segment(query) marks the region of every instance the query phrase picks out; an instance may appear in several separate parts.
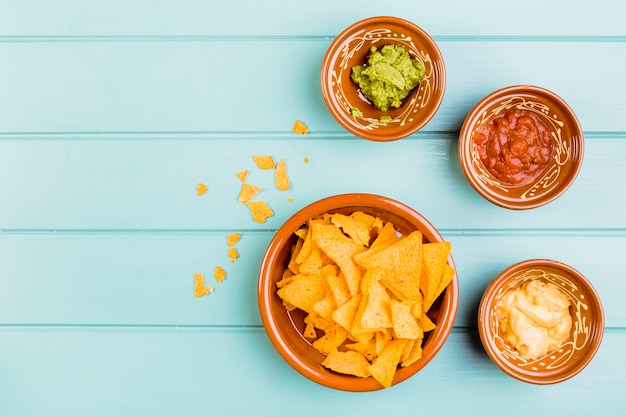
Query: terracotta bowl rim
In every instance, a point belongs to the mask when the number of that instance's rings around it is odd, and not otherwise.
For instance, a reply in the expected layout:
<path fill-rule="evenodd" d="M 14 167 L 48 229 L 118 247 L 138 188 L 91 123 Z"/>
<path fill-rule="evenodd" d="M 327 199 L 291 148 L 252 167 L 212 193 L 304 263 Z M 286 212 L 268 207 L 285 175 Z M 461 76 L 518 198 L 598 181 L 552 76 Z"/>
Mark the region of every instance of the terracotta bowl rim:
<path fill-rule="evenodd" d="M 388 142 L 403 139 L 417 132 L 430 122 L 438 110 L 445 94 L 446 84 L 446 74 L 444 57 L 434 39 L 422 28 L 413 22 L 403 18 L 389 15 L 368 17 L 353 23 L 339 33 L 332 41 L 323 57 L 320 74 L 320 80 L 323 99 L 331 114 L 343 128 L 354 135 L 371 141 Z M 386 24 L 391 24 L 402 26 L 419 38 L 432 49 L 434 56 L 430 58 L 438 64 L 437 81 L 440 92 L 434 97 L 431 105 L 426 110 L 417 123 L 413 122 L 407 127 L 403 129 L 394 129 L 387 133 L 385 128 L 369 130 L 358 128 L 346 122 L 344 112 L 339 109 L 331 97 L 333 96 L 333 89 L 328 86 L 332 71 L 331 63 L 336 55 L 340 53 L 340 47 L 361 29 L 370 26 L 381 26 Z"/>
<path fill-rule="evenodd" d="M 501 207 L 513 210 L 533 209 L 550 203 L 567 191 L 576 179 L 581 169 L 584 158 L 584 133 L 579 120 L 573 110 L 565 100 L 554 92 L 543 87 L 530 84 L 516 84 L 495 90 L 483 97 L 474 105 L 465 118 L 459 133 L 458 148 L 459 162 L 464 175 L 474 190 L 485 199 Z M 535 96 L 540 97 L 552 103 L 562 111 L 568 119 L 569 129 L 573 134 L 569 141 L 576 144 L 576 157 L 571 164 L 572 168 L 567 177 L 558 187 L 552 189 L 549 194 L 545 194 L 540 198 L 523 199 L 507 197 L 500 193 L 494 191 L 481 180 L 472 166 L 470 153 L 468 149 L 471 138 L 472 129 L 483 111 L 491 106 L 494 102 L 515 94 L 522 96 Z"/>
<path fill-rule="evenodd" d="M 322 198 L 302 208 L 289 218 L 278 230 L 269 243 L 261 263 L 258 284 L 258 306 L 263 326 L 271 343 L 282 358 L 300 374 L 321 385 L 338 390 L 358 392 L 379 390 L 383 388 L 372 378 L 361 378 L 337 374 L 324 369 L 319 365 L 315 367 L 309 366 L 306 361 L 299 357 L 297 349 L 290 345 L 285 335 L 295 331 L 293 327 L 286 329 L 281 328 L 281 323 L 274 317 L 272 309 L 272 297 L 276 296 L 274 285 L 276 280 L 272 280 L 272 268 L 273 262 L 291 240 L 290 236 L 309 219 L 327 212 L 352 208 L 361 209 L 366 208 L 389 211 L 395 210 L 396 216 L 401 217 L 412 223 L 417 222 L 422 223 L 425 240 L 432 241 L 442 241 L 442 237 L 434 226 L 422 215 L 407 205 L 390 198 L 374 194 L 348 193 Z M 448 262 L 455 270 L 454 278 L 444 293 L 440 296 L 441 304 L 439 316 L 443 318 L 425 340 L 423 357 L 411 366 L 399 369 L 393 382 L 393 386 L 407 379 L 424 367 L 433 359 L 443 346 L 451 332 L 456 316 L 458 307 L 459 289 L 458 278 L 452 254 L 448 258 Z M 282 305 L 279 314 L 287 314 Z"/>
<path fill-rule="evenodd" d="M 604 335 L 605 316 L 600 297 L 590 280 L 575 268 L 563 262 L 550 259 L 536 258 L 518 262 L 507 267 L 496 275 L 494 279 L 490 282 L 484 292 L 480 301 L 478 315 L 478 329 L 481 342 L 488 356 L 504 373 L 523 382 L 540 385 L 556 384 L 569 379 L 580 373 L 591 361 L 599 349 Z M 501 287 L 517 277 L 527 269 L 549 267 L 563 271 L 570 276 L 576 278 L 576 283 L 585 288 L 585 293 L 590 296 L 588 300 L 597 313 L 597 318 L 589 325 L 590 329 L 588 339 L 591 347 L 586 351 L 586 355 L 573 365 L 566 369 L 547 372 L 533 372 L 520 368 L 505 358 L 497 347 L 489 327 L 489 316 L 494 298 Z"/>

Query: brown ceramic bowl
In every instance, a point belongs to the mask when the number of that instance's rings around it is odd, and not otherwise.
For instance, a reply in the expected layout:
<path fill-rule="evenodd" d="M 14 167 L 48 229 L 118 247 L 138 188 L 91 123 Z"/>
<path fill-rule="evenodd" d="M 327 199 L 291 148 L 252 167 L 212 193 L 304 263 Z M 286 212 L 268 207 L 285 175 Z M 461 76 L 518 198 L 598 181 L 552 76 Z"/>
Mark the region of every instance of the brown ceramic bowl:
<path fill-rule="evenodd" d="M 416 230 L 422 230 L 425 243 L 443 240 L 438 231 L 420 214 L 404 204 L 385 197 L 367 194 L 344 194 L 326 198 L 313 203 L 297 212 L 282 225 L 270 242 L 262 261 L 258 284 L 258 300 L 261 319 L 271 342 L 282 357 L 297 371 L 314 382 L 335 389 L 347 391 L 371 391 L 381 389 L 381 385 L 371 377 L 363 378 L 340 374 L 326 369 L 321 364 L 325 356 L 312 347 L 311 342 L 303 336 L 304 324 L 304 316 L 298 309 L 288 313 L 277 294 L 276 282 L 280 280 L 295 242 L 294 232 L 310 219 L 326 213 L 340 212 L 346 215 L 358 210 L 392 222 L 400 233 L 407 234 Z M 393 385 L 400 383 L 416 373 L 432 360 L 443 345 L 451 331 L 457 310 L 459 290 L 456 273 L 451 283 L 429 310 L 429 315 L 437 325 L 436 329 L 426 334 L 423 344 L 423 354 L 421 359 L 407 367 L 399 367 L 393 380 Z M 448 263 L 454 267 L 454 262 L 451 254 L 448 258 Z"/>
<path fill-rule="evenodd" d="M 460 164 L 465 176 L 473 188 L 484 198 L 497 205 L 510 209 L 530 209 L 549 203 L 566 191 L 576 178 L 582 163 L 584 151 L 584 139 L 582 129 L 574 113 L 564 100 L 552 92 L 536 86 L 520 85 L 503 88 L 490 94 L 478 102 L 465 119 L 460 132 L 458 147 Z M 517 110 L 531 113 L 542 122 L 551 136 L 552 154 L 543 169 L 537 172 L 538 176 L 531 180 L 516 184 L 512 184 L 497 178 L 492 173 L 481 160 L 476 140 L 477 134 L 481 127 L 508 112 Z"/>
<path fill-rule="evenodd" d="M 432 38 L 421 28 L 410 22 L 396 17 L 383 16 L 369 18 L 355 23 L 339 34 L 331 44 L 323 59 L 321 71 L 321 88 L 323 97 L 333 117 L 347 130 L 356 136 L 375 141 L 392 141 L 406 137 L 416 132 L 429 122 L 436 112 L 443 98 L 445 87 L 445 67 L 442 55 Z M 425 79 L 403 101 L 401 107 L 383 112 L 374 107 L 361 93 L 359 87 L 350 80 L 351 68 L 356 65 L 364 65 L 371 46 L 375 46 L 379 49 L 389 44 L 402 46 L 410 55 L 423 63 L 426 70 Z M 391 121 L 384 125 L 379 119 L 384 115 L 391 116 Z M 363 113 L 357 117 L 351 114 L 352 107 L 356 107 Z"/>
<path fill-rule="evenodd" d="M 537 384 L 553 384 L 567 380 L 582 371 L 592 359 L 600 346 L 604 332 L 604 315 L 600 298 L 590 282 L 579 272 L 570 266 L 553 260 L 533 259 L 510 266 L 499 274 L 488 286 L 480 302 L 478 318 L 478 329 L 483 346 L 491 359 L 505 373 L 521 381 Z M 568 339 L 559 347 L 543 355 L 533 359 L 523 359 L 505 340 L 498 321 L 497 307 L 504 294 L 513 289 L 519 288 L 522 284 L 533 279 L 537 279 L 555 284 L 570 300 L 569 312 L 572 318 L 572 328 Z"/>

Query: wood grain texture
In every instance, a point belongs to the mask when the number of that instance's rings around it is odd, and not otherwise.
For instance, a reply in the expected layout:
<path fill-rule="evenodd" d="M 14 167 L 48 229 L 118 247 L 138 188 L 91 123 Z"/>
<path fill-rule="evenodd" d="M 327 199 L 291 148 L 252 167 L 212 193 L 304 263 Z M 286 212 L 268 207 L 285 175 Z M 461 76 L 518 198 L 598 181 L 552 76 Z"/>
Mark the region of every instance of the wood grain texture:
<path fill-rule="evenodd" d="M 618 0 L 505 3 L 496 0 L 419 2 L 340 1 L 151 1 L 7 0 L 0 2 L 0 416 L 41 416 L 302 415 L 409 414 L 487 416 L 614 416 L 626 409 L 624 272 L 626 247 L 626 106 L 624 5 Z M 408 204 L 427 217 L 453 245 L 461 292 L 454 330 L 440 354 L 418 375 L 392 389 L 359 395 L 326 389 L 299 375 L 280 358 L 264 333 L 257 307 L 257 276 L 263 252 L 276 230 L 292 213 L 320 198 L 351 191 L 381 194 Z M 506 266 L 530 258 L 552 258 L 569 264 L 587 275 L 601 296 L 607 321 L 603 345 L 590 365 L 573 379 L 551 387 L 520 383 L 500 372 L 485 354 L 476 332 L 476 310 L 488 282 Z M 318 81 L 322 54 L 342 29 L 362 18 L 383 14 L 403 17 L 428 30 L 444 53 L 448 86 L 440 109 L 423 130 L 405 140 L 384 144 L 361 140 L 343 131 L 325 108 Z M 585 132 L 585 161 L 575 183 L 562 197 L 543 207 L 522 212 L 498 208 L 478 196 L 464 178 L 458 163 L 457 134 L 469 109 L 487 93 L 512 84 L 533 84 L 552 90 L 569 102 Z M 248 183 L 264 188 L 257 198 L 268 202 L 276 214 L 264 224 L 255 223 L 237 197 L 241 183 L 236 173 L 249 169 Z M 251 157 L 257 153 L 285 159 L 293 188 L 286 192 L 275 189 L 271 172 L 257 170 Z M 193 299 L 193 273 L 201 272 L 216 291 L 208 297 Z M 232 265 L 227 255 L 226 234 L 241 231 L 240 258 Z M 295 120 L 300 118 L 312 131 L 304 137 L 290 132 Z M 218 285 L 211 276 L 216 264 L 226 268 L 227 279 Z M 208 192 L 199 198 L 195 190 L 199 181 L 208 185 Z"/>

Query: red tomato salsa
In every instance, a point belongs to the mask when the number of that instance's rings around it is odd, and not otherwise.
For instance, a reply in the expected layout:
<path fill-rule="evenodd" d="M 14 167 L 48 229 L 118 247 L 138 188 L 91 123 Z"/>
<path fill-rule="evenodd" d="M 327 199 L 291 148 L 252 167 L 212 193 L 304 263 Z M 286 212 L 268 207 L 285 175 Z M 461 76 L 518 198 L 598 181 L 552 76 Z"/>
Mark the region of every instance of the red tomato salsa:
<path fill-rule="evenodd" d="M 520 185 L 531 181 L 541 174 L 546 167 L 551 158 L 553 150 L 550 132 L 539 116 L 527 110 L 512 110 L 501 114 L 489 122 L 479 127 L 478 131 L 473 136 L 481 161 L 491 174 L 501 182 L 513 185 Z"/>

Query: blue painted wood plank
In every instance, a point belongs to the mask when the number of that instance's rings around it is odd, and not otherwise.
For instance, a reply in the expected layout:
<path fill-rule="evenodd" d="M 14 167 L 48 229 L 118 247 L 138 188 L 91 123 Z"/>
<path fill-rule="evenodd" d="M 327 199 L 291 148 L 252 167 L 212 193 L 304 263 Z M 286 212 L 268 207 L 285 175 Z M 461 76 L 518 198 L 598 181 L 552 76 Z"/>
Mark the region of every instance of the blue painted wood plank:
<path fill-rule="evenodd" d="M 323 56 L 330 42 L 326 39 L 255 39 L 242 41 L 222 40 L 199 42 L 172 41 L 154 42 L 131 41 L 121 42 L 3 42 L 0 38 L 0 83 L 3 93 L 0 98 L 0 133 L 41 132 L 192 132 L 196 131 L 268 133 L 289 132 L 296 118 L 304 119 L 313 132 L 339 134 L 346 133 L 331 116 L 323 101 L 319 84 L 319 70 Z M 452 40 L 439 42 L 446 64 L 448 84 L 440 110 L 422 131 L 458 131 L 472 106 L 490 92 L 509 85 L 534 84 L 551 90 L 565 99 L 576 113 L 585 131 L 626 131 L 626 107 L 621 97 L 626 96 L 622 63 L 613 57 L 626 56 L 626 42 L 481 42 L 477 40 L 462 42 Z"/>
<path fill-rule="evenodd" d="M 162 140 L 133 139 L 133 137 L 86 140 L 62 139 L 56 140 L 20 138 L 0 141 L 0 164 L 3 174 L 0 178 L 0 229 L 276 229 L 298 209 L 315 200 L 335 194 L 357 192 L 382 194 L 406 203 L 422 213 L 438 227 L 446 229 L 622 228 L 626 227 L 625 200 L 626 166 L 622 163 L 626 150 L 626 141 L 618 135 L 614 138 L 592 138 L 586 141 L 586 158 L 577 180 L 567 192 L 554 202 L 537 209 L 514 212 L 500 208 L 486 201 L 471 188 L 461 173 L 454 137 L 432 139 L 428 136 L 381 144 L 363 140 L 308 138 L 288 134 L 275 140 L 272 135 L 249 139 L 237 135 L 192 139 L 165 136 Z M 236 200 L 242 183 L 235 175 L 246 168 L 250 170 L 249 183 L 264 189 L 256 198 L 267 201 L 276 214 L 263 225 L 252 221 L 249 211 Z M 293 188 L 285 193 L 275 189 L 272 172 L 258 170 L 251 158 L 255 155 L 267 154 L 286 161 Z M 206 183 L 210 189 L 202 198 L 196 195 L 195 188 L 199 181 Z M 349 171 L 344 170 L 350 160 Z"/>
<path fill-rule="evenodd" d="M 9 416 L 44 415 L 51 417 L 73 415 L 90 416 L 131 415 L 136 416 L 207 415 L 250 415 L 253 406 L 255 416 L 272 416 L 296 412 L 307 416 L 366 415 L 407 415 L 422 409 L 430 415 L 501 416 L 506 406 L 506 415 L 514 417 L 541 414 L 548 410 L 555 417 L 613 416 L 626 408 L 626 378 L 616 371 L 626 367 L 622 346 L 626 343 L 626 334 L 622 331 L 606 333 L 603 345 L 590 365 L 573 379 L 553 386 L 537 386 L 523 383 L 506 376 L 486 356 L 475 333 L 453 332 L 436 358 L 416 376 L 391 389 L 363 394 L 331 390 L 316 384 L 298 374 L 275 352 L 261 329 L 243 330 L 196 329 L 42 328 L 10 329 L 0 328 L 0 356 L 12 359 L 3 363 L 0 397 L 0 414 Z"/>
<path fill-rule="evenodd" d="M 54 2 L 36 1 L 4 0 L 0 6 L 0 35 L 21 35 L 25 36 L 58 35 L 72 36 L 91 35 L 173 35 L 196 36 L 206 35 L 235 36 L 299 36 L 303 35 L 334 36 L 341 30 L 359 19 L 379 15 L 392 15 L 410 19 L 435 35 L 469 35 L 477 36 L 506 35 L 531 35 L 535 36 L 574 35 L 624 35 L 620 9 L 620 0 L 609 0 L 582 2 L 528 0 L 522 5 L 516 5 L 513 16 L 510 7 L 503 7 L 501 2 L 496 0 L 483 0 L 479 3 L 460 0 L 441 0 L 434 2 L 381 2 L 377 0 L 360 0 L 301 2 L 286 0 L 274 0 L 270 2 L 214 1 L 190 0 L 168 1 L 135 0 L 132 8 L 123 0 L 96 1 L 64 0 Z"/>
<path fill-rule="evenodd" d="M 72 324 L 83 325 L 168 325 L 261 326 L 257 304 L 257 278 L 261 259 L 273 233 L 245 231 L 236 247 L 241 256 L 233 265 L 227 255 L 226 231 L 191 233 L 175 232 L 99 233 L 87 232 L 65 233 L 0 233 L 0 289 L 0 325 Z M 482 293 L 492 279 L 507 266 L 526 259 L 541 258 L 555 259 L 569 264 L 587 276 L 596 288 L 603 302 L 607 327 L 626 328 L 626 312 L 623 306 L 623 295 L 626 291 L 626 281 L 622 279 L 623 255 L 626 251 L 626 233 L 611 233 L 540 231 L 516 232 L 511 230 L 483 231 L 443 230 L 443 236 L 452 242 L 461 292 L 455 327 L 476 327 L 476 314 Z M 193 275 L 196 271 L 204 274 L 206 284 L 214 286 L 215 292 L 206 297 L 193 299 Z M 217 283 L 212 275 L 216 265 L 222 266 L 228 273 L 225 281 Z"/>

